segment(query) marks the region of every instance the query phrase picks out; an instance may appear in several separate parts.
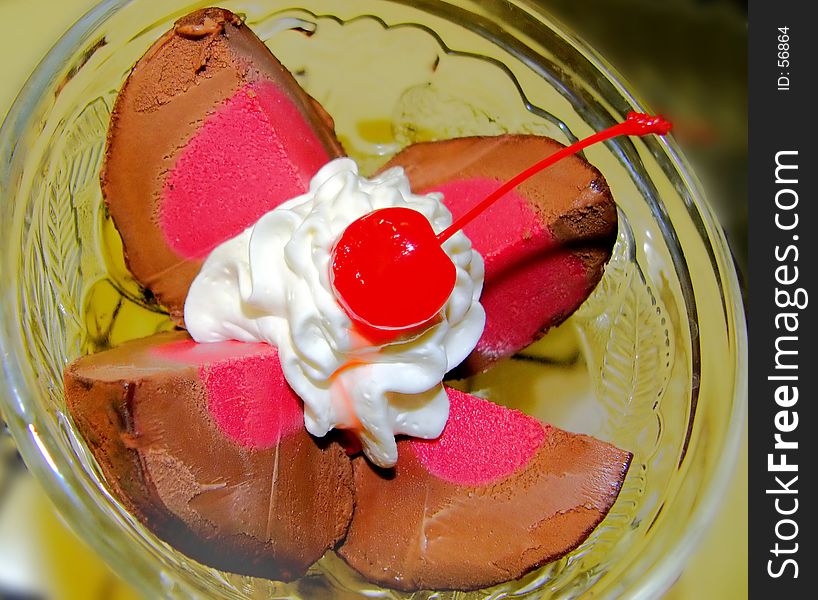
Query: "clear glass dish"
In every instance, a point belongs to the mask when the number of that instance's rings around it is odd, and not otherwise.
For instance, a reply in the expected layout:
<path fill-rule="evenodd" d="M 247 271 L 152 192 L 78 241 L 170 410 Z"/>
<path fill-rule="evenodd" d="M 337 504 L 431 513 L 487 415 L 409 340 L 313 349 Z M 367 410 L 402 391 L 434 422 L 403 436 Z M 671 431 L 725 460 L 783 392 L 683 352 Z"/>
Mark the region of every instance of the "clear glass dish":
<path fill-rule="evenodd" d="M 746 333 L 739 288 L 727 244 L 700 187 L 672 139 L 620 140 L 588 150 L 585 156 L 605 174 L 620 209 L 620 233 L 614 255 L 598 288 L 574 317 L 516 358 L 467 383 L 471 388 L 500 403 L 510 404 L 566 429 L 592 434 L 634 452 L 634 462 L 620 497 L 606 520 L 577 551 L 518 580 L 472 594 L 419 592 L 412 598 L 571 597 L 590 592 L 602 597 L 656 597 L 674 581 L 719 502 L 733 466 L 746 407 Z M 24 458 L 72 527 L 127 579 L 149 597 L 406 597 L 365 583 L 330 552 L 300 581 L 285 584 L 222 573 L 188 560 L 144 529 L 107 493 L 100 472 L 66 414 L 62 391 L 62 367 L 77 356 L 169 327 L 167 318 L 145 306 L 123 266 L 117 238 L 102 208 L 98 176 L 110 106 L 130 67 L 176 17 L 209 3 L 108 0 L 89 12 L 55 45 L 23 89 L 0 132 L 0 241 L 2 380 L 0 407 Z M 526 0 L 437 1 L 370 0 L 287 2 L 235 0 L 219 4 L 245 16 L 249 25 L 335 118 L 339 137 L 365 172 L 374 170 L 399 148 L 414 141 L 510 131 L 545 134 L 566 142 L 603 128 L 643 107 L 599 56 Z"/>

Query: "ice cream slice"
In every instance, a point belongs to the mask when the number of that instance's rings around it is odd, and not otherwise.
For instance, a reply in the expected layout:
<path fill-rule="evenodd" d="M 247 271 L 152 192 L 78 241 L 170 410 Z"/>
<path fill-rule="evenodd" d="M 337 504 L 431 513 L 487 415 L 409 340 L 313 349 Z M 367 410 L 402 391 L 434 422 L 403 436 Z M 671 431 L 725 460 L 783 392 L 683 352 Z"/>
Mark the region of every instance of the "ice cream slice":
<path fill-rule="evenodd" d="M 279 203 L 304 192 L 311 177 L 330 159 L 344 154 L 334 135 L 332 120 L 314 99 L 310 98 L 263 44 L 231 11 L 208 7 L 182 17 L 169 32 L 162 36 L 135 66 L 119 94 L 111 117 L 101 184 L 106 204 L 123 240 L 127 263 L 134 276 L 180 321 L 187 290 L 202 261 L 217 244 L 237 234 Z"/>
<path fill-rule="evenodd" d="M 353 506 L 351 461 L 337 441 L 312 438 L 304 429 L 302 404 L 283 378 L 276 349 L 270 345 L 233 342 L 196 345 L 184 332 L 161 334 L 127 343 L 114 349 L 78 359 L 65 370 L 65 395 L 70 414 L 100 467 L 112 494 L 156 535 L 199 562 L 227 571 L 272 579 L 290 580 L 298 577 L 345 535 Z"/>
<path fill-rule="evenodd" d="M 485 370 L 492 362 L 515 353 L 540 337 L 546 330 L 567 318 L 587 297 L 601 278 L 604 266 L 610 256 L 617 229 L 617 212 L 609 188 L 599 171 L 582 158 L 572 155 L 524 182 L 465 227 L 464 231 L 486 263 L 485 280 L 481 301 L 487 316 L 485 331 L 475 350 L 455 373 L 462 376 Z M 506 181 L 536 162 L 552 154 L 563 146 L 549 138 L 525 135 L 504 135 L 496 137 L 475 137 L 416 144 L 406 148 L 383 167 L 403 166 L 416 193 L 439 191 L 444 194 L 444 202 L 456 219 Z"/>
<path fill-rule="evenodd" d="M 196 344 L 182 331 L 136 340 L 109 351 L 80 358 L 66 368 L 65 385 L 68 408 L 116 498 L 158 536 L 201 563 L 232 572 L 274 579 L 294 579 L 347 535 L 339 552 L 348 563 L 371 581 L 398 589 L 476 589 L 512 579 L 577 547 L 602 520 L 617 497 L 632 455 L 588 436 L 567 433 L 520 413 L 448 388 L 452 411 L 443 433 L 437 440 L 403 439 L 398 443 L 400 458 L 394 470 L 379 470 L 361 456 L 352 462 L 337 441 L 315 439 L 304 431 L 302 406 L 283 378 L 276 349 L 271 345 L 234 342 Z"/>
<path fill-rule="evenodd" d="M 541 423 L 517 411 L 450 389 L 451 414 L 441 438 L 430 441 L 405 439 L 399 443 L 400 458 L 394 470 L 378 470 L 361 458 L 354 460 L 355 510 L 346 540 L 338 551 L 342 557 L 368 580 L 399 590 L 445 589 L 466 590 L 482 588 L 519 577 L 538 566 L 558 558 L 577 547 L 603 519 L 615 501 L 629 467 L 631 454 L 588 436 L 572 434 Z"/>
<path fill-rule="evenodd" d="M 295 579 L 350 531 L 341 551 L 347 562 L 371 580 L 398 589 L 474 589 L 512 579 L 575 548 L 603 518 L 618 495 L 631 455 L 599 441 L 553 428 L 514 412 L 450 389 L 451 418 L 439 440 L 400 440 L 400 459 L 394 471 L 379 471 L 362 457 L 353 466 L 338 442 L 307 435 L 302 404 L 285 382 L 274 345 L 231 342 L 196 345 L 184 332 L 154 336 L 75 361 L 65 371 L 66 404 L 116 498 L 162 539 L 197 560 L 226 571 L 274 579 Z M 101 182 L 106 204 L 122 238 L 130 272 L 180 321 L 188 288 L 208 253 L 284 201 L 303 193 L 319 168 L 343 152 L 332 131 L 332 120 L 233 13 L 211 7 L 185 16 L 140 59 L 122 89 L 113 110 Z M 526 346 L 577 308 L 599 280 L 616 232 L 616 210 L 602 175 L 581 158 L 570 158 L 523 184 L 464 230 L 487 263 L 483 303 L 488 314 L 487 330 L 461 372 L 474 373 Z M 555 141 L 531 136 L 500 136 L 412 145 L 389 163 L 405 167 L 416 192 L 440 190 L 457 218 L 502 182 L 560 147 Z"/>

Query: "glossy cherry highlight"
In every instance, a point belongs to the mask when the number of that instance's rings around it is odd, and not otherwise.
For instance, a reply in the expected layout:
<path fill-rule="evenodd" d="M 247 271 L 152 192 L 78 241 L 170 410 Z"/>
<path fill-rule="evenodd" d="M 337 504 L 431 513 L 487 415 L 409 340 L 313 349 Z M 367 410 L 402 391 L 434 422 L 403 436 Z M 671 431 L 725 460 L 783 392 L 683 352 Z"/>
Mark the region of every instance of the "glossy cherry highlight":
<path fill-rule="evenodd" d="M 541 160 L 503 184 L 442 232 L 435 234 L 430 223 L 421 213 L 405 207 L 396 207 L 377 210 L 351 223 L 333 248 L 330 278 L 335 295 L 342 307 L 364 335 L 374 341 L 382 342 L 392 340 L 419 329 L 433 321 L 442 309 L 454 288 L 456 276 L 455 266 L 440 245 L 487 209 L 490 205 L 519 184 L 553 164 L 594 144 L 622 135 L 639 136 L 651 134 L 664 135 L 670 131 L 671 123 L 662 117 L 630 112 L 625 121 L 570 145 Z"/>

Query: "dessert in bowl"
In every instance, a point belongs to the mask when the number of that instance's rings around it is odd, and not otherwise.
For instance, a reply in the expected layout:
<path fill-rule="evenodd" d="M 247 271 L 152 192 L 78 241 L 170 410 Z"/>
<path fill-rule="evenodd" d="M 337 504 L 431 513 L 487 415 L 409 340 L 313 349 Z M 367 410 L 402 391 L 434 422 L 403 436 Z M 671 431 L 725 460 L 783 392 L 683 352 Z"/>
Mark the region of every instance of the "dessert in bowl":
<path fill-rule="evenodd" d="M 650 562 L 660 560 L 648 550 L 673 542 L 667 536 L 674 526 L 663 517 L 675 494 L 689 485 L 698 490 L 697 480 L 687 478 L 696 445 L 696 429 L 708 396 L 699 393 L 704 379 L 699 371 L 699 340 L 688 323 L 699 323 L 694 293 L 706 288 L 690 286 L 685 261 L 699 256 L 692 251 L 679 252 L 680 240 L 693 233 L 683 220 L 674 229 L 661 216 L 678 196 L 674 177 L 683 182 L 681 163 L 660 166 L 647 150 L 667 152 L 667 146 L 636 142 L 614 145 L 611 152 L 599 150 L 590 161 L 600 166 L 621 208 L 619 239 L 605 277 L 582 309 L 565 327 L 516 359 L 499 365 L 467 383 L 494 401 L 509 403 L 567 429 L 592 433 L 635 452 L 635 462 L 621 496 L 605 523 L 577 551 L 521 580 L 505 583 L 506 589 L 541 591 L 544 585 L 556 592 L 575 586 L 635 586 Z M 498 121 L 509 131 L 547 133 L 557 137 L 574 129 L 584 132 L 580 117 L 566 109 L 562 123 L 530 101 L 537 87 L 513 58 L 520 48 L 497 46 L 477 35 L 474 48 L 459 38 L 469 31 L 456 25 L 449 41 L 417 25 L 421 14 L 407 7 L 412 16 L 381 13 L 382 19 L 396 19 L 391 23 L 350 15 L 321 15 L 320 7 L 312 7 L 314 14 L 303 10 L 248 16 L 248 21 L 272 47 L 276 38 L 282 39 L 276 54 L 286 62 L 287 48 L 306 60 L 313 51 L 320 59 L 313 65 L 287 64 L 297 76 L 301 71 L 305 88 L 323 103 L 333 117 L 345 148 L 372 172 L 399 146 L 404 135 L 414 132 L 416 142 L 431 137 L 452 137 L 451 122 L 435 124 L 440 105 L 449 107 L 454 114 L 470 114 L 460 134 L 490 134 Z M 86 181 L 99 167 L 108 107 L 128 68 L 173 19 L 165 19 L 151 31 L 151 37 L 109 81 L 108 96 L 91 94 L 95 100 L 81 109 L 72 134 L 61 139 L 76 140 L 102 124 L 95 142 L 74 148 L 54 148 L 68 157 L 80 157 L 67 170 L 55 161 L 55 185 L 46 185 L 46 198 L 64 186 L 70 199 L 66 210 L 77 211 L 75 238 L 102 240 L 76 259 L 81 277 L 53 277 L 60 287 L 56 303 L 38 293 L 40 316 L 50 327 L 24 333 L 27 351 L 56 370 L 57 378 L 66 359 L 172 326 L 172 321 L 158 312 L 118 263 L 115 250 L 100 258 L 98 248 L 113 238 L 106 222 L 100 235 L 93 229 L 103 217 L 99 196 Z M 111 531 L 109 556 L 129 555 L 130 568 L 151 585 L 164 572 L 173 585 L 231 593 L 244 585 L 303 595 L 344 588 L 359 591 L 371 588 L 330 554 L 305 576 L 290 585 L 244 579 L 207 570 L 160 544 L 104 493 L 93 460 L 76 465 L 77 456 L 86 461 L 85 447 L 71 427 L 50 432 L 44 444 L 63 444 L 66 461 L 60 464 L 61 477 L 77 477 L 61 492 L 63 502 L 72 502 L 78 489 L 88 496 L 76 502 L 95 503 L 104 510 L 76 516 L 106 524 Z M 357 106 L 333 106 L 333 94 L 323 94 L 320 87 L 338 81 L 336 73 L 317 74 L 345 26 L 357 41 L 365 31 L 374 37 L 360 50 L 371 68 L 386 57 L 372 54 L 371 44 L 407 35 L 416 48 L 435 49 L 428 54 L 417 52 L 423 69 L 404 69 L 408 81 L 396 84 L 397 92 L 377 90 L 364 97 L 383 95 L 389 102 L 379 110 L 367 110 L 368 120 L 361 119 Z M 495 108 L 476 90 L 473 96 L 453 95 L 466 64 L 487 68 L 486 83 L 499 74 L 507 87 L 494 90 L 503 101 Z M 48 306 L 70 307 L 71 286 L 79 284 L 79 294 L 72 297 L 86 327 L 57 341 Z M 86 66 L 98 59 L 104 70 L 122 53 L 104 54 L 114 38 L 111 32 L 89 57 Z M 38 238 L 52 255 L 68 256 L 77 246 L 56 244 L 36 228 Z M 24 252 L 16 254 L 24 268 L 42 268 L 35 261 L 45 258 Z M 377 115 L 394 122 L 394 140 L 383 134 Z M 65 415 L 59 386 L 49 415 Z M 42 225 L 52 227 L 59 214 L 41 207 Z M 82 83 L 82 67 L 62 89 L 70 91 Z M 572 96 L 565 91 L 563 98 L 549 97 L 555 109 Z M 543 102 L 555 90 L 544 76 Z M 54 268 L 71 268 L 70 260 L 50 263 Z M 501 50 L 507 53 L 504 64 L 491 55 Z M 39 306 L 26 291 L 25 307 Z M 438 35 L 445 29 L 429 12 Z M 410 119 L 406 116 L 409 105 L 421 111 Z M 651 184 L 662 189 L 661 202 L 651 188 Z M 641 169 L 653 169 L 647 184 Z M 316 25 L 318 30 L 309 37 L 302 32 Z M 326 39 L 329 47 L 310 46 Z M 429 93 L 439 101 L 429 107 Z M 631 564 L 640 550 L 644 553 L 636 564 Z M 716 261 L 717 275 L 726 267 Z M 130 531 L 136 541 L 123 541 Z M 631 226 L 647 215 L 647 223 Z M 31 175 L 35 188 L 43 183 Z M 590 115 L 590 108 L 573 98 Z M 127 14 L 127 7 L 111 19 Z M 665 534 L 657 535 L 660 522 Z"/>

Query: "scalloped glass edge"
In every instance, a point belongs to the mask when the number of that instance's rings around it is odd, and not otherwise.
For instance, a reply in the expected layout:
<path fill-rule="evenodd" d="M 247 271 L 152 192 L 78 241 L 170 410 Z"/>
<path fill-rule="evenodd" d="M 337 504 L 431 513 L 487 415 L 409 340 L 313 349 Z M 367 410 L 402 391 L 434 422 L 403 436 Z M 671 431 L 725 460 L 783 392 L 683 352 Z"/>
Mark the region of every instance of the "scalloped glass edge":
<path fill-rule="evenodd" d="M 87 40 L 91 31 L 127 2 L 112 0 L 100 4 L 85 15 L 63 36 L 36 69 L 16 99 L 5 120 L 0 135 L 0 148 L 11 148 L 1 181 L 3 191 L 10 189 L 11 169 L 20 162 L 14 151 L 17 137 L 31 107 L 35 106 L 54 75 L 66 66 L 68 57 Z M 36 424 L 26 412 L 21 394 L 25 378 L 13 359 L 14 349 L 5 347 L 10 332 L 6 330 L 6 314 L 2 314 L 4 384 L 12 392 L 13 400 L 4 410 L 9 426 L 28 465 L 66 513 L 84 512 L 84 508 L 64 483 L 62 476 L 50 455 L 48 441 L 38 435 Z M 689 556 L 717 507 L 735 460 L 746 410 L 746 332 L 744 324 L 743 305 L 732 302 L 727 308 L 728 326 L 732 326 L 738 348 L 736 394 L 740 401 L 734 403 L 731 428 L 723 445 L 725 449 L 724 457 L 712 478 L 717 483 L 711 483 L 691 520 L 690 533 L 677 542 L 677 550 L 684 556 Z M 706 203 L 697 203 L 694 199 L 704 197 L 700 184 L 673 140 L 663 140 L 658 143 L 676 167 L 677 174 L 688 191 L 691 212 L 697 210 L 703 236 L 714 243 L 711 252 L 721 283 L 734 290 L 738 289 L 738 283 L 723 233 L 716 223 L 713 212 Z M 631 95 L 614 70 L 599 56 L 576 38 L 540 14 L 558 34 L 569 40 L 616 88 L 635 110 L 643 110 L 640 103 Z M 679 555 L 675 552 L 667 555 L 644 580 L 643 592 L 652 594 L 668 586 L 678 571 Z M 14 299 L 6 298 L 2 310 L 6 309 Z M 7 267 L 5 256 L 2 265 L 4 272 Z M 12 208 L 2 206 L 4 214 Z"/>

